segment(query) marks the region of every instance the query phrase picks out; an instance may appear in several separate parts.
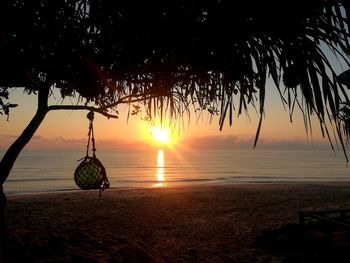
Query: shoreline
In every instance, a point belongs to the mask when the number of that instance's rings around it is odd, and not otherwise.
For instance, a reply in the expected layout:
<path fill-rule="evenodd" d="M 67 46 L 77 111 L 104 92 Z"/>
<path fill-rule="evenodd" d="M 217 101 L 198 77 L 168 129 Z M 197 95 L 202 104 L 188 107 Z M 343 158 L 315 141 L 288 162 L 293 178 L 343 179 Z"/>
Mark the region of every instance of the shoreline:
<path fill-rule="evenodd" d="M 171 183 L 169 186 L 165 181 L 165 186 L 155 186 L 160 184 L 156 182 L 152 185 L 146 186 L 124 186 L 110 187 L 104 191 L 121 191 L 136 190 L 159 189 L 186 188 L 199 187 L 227 187 L 244 186 L 248 187 L 252 186 L 269 185 L 320 185 L 337 185 L 341 186 L 345 184 L 350 186 L 350 179 L 343 181 L 341 179 L 333 180 L 326 179 L 322 180 L 298 180 L 298 179 L 262 181 L 247 181 L 225 182 L 199 182 L 182 184 L 180 183 Z M 41 190 L 10 192 L 6 192 L 5 188 L 5 194 L 7 197 L 16 196 L 28 196 L 35 195 L 56 194 L 73 193 L 77 193 L 87 191 L 98 191 L 96 190 L 83 190 L 78 188 L 70 189 L 45 190 Z"/>
<path fill-rule="evenodd" d="M 109 189 L 103 192 L 100 200 L 97 191 L 79 191 L 68 193 L 54 193 L 8 196 L 6 215 L 9 229 L 11 252 L 12 258 L 20 257 L 29 261 L 94 262 L 122 262 L 127 259 L 131 262 L 143 262 L 139 258 L 146 258 L 153 262 L 282 262 L 299 252 L 263 247 L 257 240 L 266 238 L 263 233 L 277 231 L 298 223 L 298 211 L 305 210 L 309 211 L 350 208 L 350 183 L 296 183 L 294 184 L 246 184 L 224 185 L 205 185 L 159 188 L 127 189 Z"/>

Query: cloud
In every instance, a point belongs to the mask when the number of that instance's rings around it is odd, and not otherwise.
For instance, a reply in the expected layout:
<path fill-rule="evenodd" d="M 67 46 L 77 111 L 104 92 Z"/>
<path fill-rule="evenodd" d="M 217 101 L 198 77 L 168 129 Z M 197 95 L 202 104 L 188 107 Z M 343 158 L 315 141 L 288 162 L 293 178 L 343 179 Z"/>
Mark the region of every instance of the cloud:
<path fill-rule="evenodd" d="M 182 141 L 182 145 L 186 148 L 197 149 L 211 149 L 215 150 L 226 149 L 252 149 L 254 146 L 254 138 L 241 138 L 237 136 L 210 136 L 206 137 L 194 138 Z M 324 149 L 331 149 L 328 142 L 320 142 L 308 143 L 307 141 L 298 139 L 290 140 L 272 140 L 260 139 L 257 144 L 256 149 L 273 150 L 291 150 Z"/>
<path fill-rule="evenodd" d="M 202 137 L 194 138 L 183 140 L 181 144 L 185 147 L 187 148 L 198 149 L 233 149 L 238 147 L 241 148 L 245 148 L 252 147 L 252 141 L 241 138 L 239 138 L 236 136 L 205 136 L 207 137 Z"/>
<path fill-rule="evenodd" d="M 188 138 L 181 141 L 179 143 L 176 147 L 180 149 L 216 150 L 249 149 L 253 149 L 254 137 L 249 138 L 236 136 L 205 136 L 207 137 Z M 37 150 L 78 150 L 85 151 L 87 144 L 87 138 L 66 138 L 61 136 L 53 138 L 48 138 L 41 135 L 35 135 L 26 147 L 26 149 Z M 321 142 L 309 143 L 304 140 L 297 139 L 291 140 L 277 140 L 279 141 L 267 140 L 262 138 L 258 142 L 256 149 L 267 150 L 301 150 L 330 149 L 329 141 Z M 130 141 L 116 138 L 114 139 L 102 139 L 96 140 L 96 145 L 97 151 L 122 150 L 147 150 L 154 147 L 145 142 L 135 141 Z M 16 136 L 8 135 L 0 135 L 0 149 L 6 150 L 16 138 Z"/>
<path fill-rule="evenodd" d="M 18 137 L 17 136 L 13 135 L 2 135 L 1 134 L 0 139 L 7 140 L 14 140 Z"/>

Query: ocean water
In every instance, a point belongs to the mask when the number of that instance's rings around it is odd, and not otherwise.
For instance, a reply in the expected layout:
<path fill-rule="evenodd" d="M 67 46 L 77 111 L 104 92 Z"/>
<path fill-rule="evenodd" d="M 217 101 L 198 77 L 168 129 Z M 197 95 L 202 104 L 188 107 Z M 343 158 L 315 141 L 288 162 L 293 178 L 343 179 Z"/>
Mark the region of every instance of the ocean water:
<path fill-rule="evenodd" d="M 164 187 L 195 184 L 228 184 L 251 183 L 283 183 L 306 182 L 342 181 L 350 181 L 350 169 L 344 157 L 340 152 L 336 154 L 331 151 L 289 151 L 273 150 L 269 151 L 263 150 L 205 150 L 176 152 L 169 149 L 154 149 L 154 151 L 130 151 L 98 152 L 97 156 L 104 165 L 112 188 Z M 68 191 L 79 190 L 74 181 L 74 172 L 79 163 L 77 160 L 84 156 L 84 152 L 64 151 L 23 151 L 17 160 L 8 179 L 5 183 L 4 187 L 6 194 L 19 194 L 37 192 Z M 4 155 L 0 151 L 0 156 Z"/>

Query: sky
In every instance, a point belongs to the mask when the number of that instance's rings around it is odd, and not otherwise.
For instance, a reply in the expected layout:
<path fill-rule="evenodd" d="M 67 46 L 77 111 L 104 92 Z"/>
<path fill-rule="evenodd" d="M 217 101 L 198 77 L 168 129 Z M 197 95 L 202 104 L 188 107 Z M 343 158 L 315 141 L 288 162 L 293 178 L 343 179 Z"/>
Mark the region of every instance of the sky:
<path fill-rule="evenodd" d="M 181 128 L 169 131 L 171 137 L 176 137 L 176 147 L 188 149 L 221 149 L 252 148 L 259 118 L 258 114 L 251 109 L 249 118 L 244 115 L 234 118 L 233 125 L 229 126 L 227 121 L 222 131 L 219 130 L 218 117 L 214 118 L 210 123 L 208 115 L 204 114 L 198 119 L 193 113 L 189 122 L 185 119 Z M 277 92 L 270 82 L 271 87 L 268 87 L 265 108 L 265 115 L 257 148 L 276 148 L 297 149 L 301 147 L 306 149 L 329 148 L 328 139 L 322 138 L 316 119 L 314 120 L 312 136 L 306 134 L 302 116 L 298 110 L 293 119 L 293 124 L 289 120 L 289 114 L 283 107 Z M 75 149 L 85 149 L 87 141 L 88 123 L 86 116 L 87 111 L 53 111 L 48 114 L 27 147 L 29 149 L 39 150 L 44 149 Z M 127 120 L 127 108 L 123 105 L 117 109 L 120 114 L 118 119 L 108 119 L 101 115 L 95 114 L 94 128 L 97 146 L 100 150 L 137 149 L 143 149 L 149 147 L 157 147 L 150 135 L 152 127 L 146 122 L 142 120 L 140 115 L 132 116 Z M 0 150 L 6 150 L 25 128 L 35 113 L 37 101 L 36 95 L 28 95 L 23 93 L 23 88 L 11 89 L 10 102 L 19 104 L 19 106 L 11 110 L 9 121 L 6 120 L 6 116 L 0 116 Z M 63 103 L 57 95 L 51 97 L 51 104 Z M 69 99 L 63 102 L 70 105 Z"/>

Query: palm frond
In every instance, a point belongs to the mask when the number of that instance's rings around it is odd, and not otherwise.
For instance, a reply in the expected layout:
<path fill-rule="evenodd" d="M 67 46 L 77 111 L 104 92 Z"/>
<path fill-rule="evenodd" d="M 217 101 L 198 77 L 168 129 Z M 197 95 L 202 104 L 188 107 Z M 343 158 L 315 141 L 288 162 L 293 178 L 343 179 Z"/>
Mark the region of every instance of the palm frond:
<path fill-rule="evenodd" d="M 256 109 L 260 118 L 254 143 L 258 140 L 267 99 L 266 94 L 268 77 L 272 79 L 283 104 L 289 111 L 291 121 L 295 110 L 299 108 L 304 116 L 307 131 L 311 129 L 310 117 L 316 114 L 322 130 L 328 134 L 327 123 L 333 119 L 332 126 L 338 121 L 341 102 L 349 100 L 343 81 L 339 79 L 329 49 L 349 67 L 350 63 L 349 26 L 350 5 L 347 0 L 283 1 L 268 1 L 248 0 L 244 1 L 194 0 L 151 1 L 131 0 L 126 1 L 98 0 L 6 1 L 0 5 L 0 54 L 6 54 L 0 64 L 0 87 L 24 85 L 30 90 L 35 90 L 42 79 L 49 80 L 67 96 L 78 93 L 88 101 L 107 109 L 111 104 L 114 111 L 118 102 L 124 97 L 133 97 L 144 106 L 148 115 L 153 118 L 180 118 L 191 111 L 191 107 L 219 115 L 219 127 L 223 128 L 225 121 L 232 125 L 234 117 Z M 12 65 L 15 60 L 15 65 L 8 70 L 5 65 Z"/>

